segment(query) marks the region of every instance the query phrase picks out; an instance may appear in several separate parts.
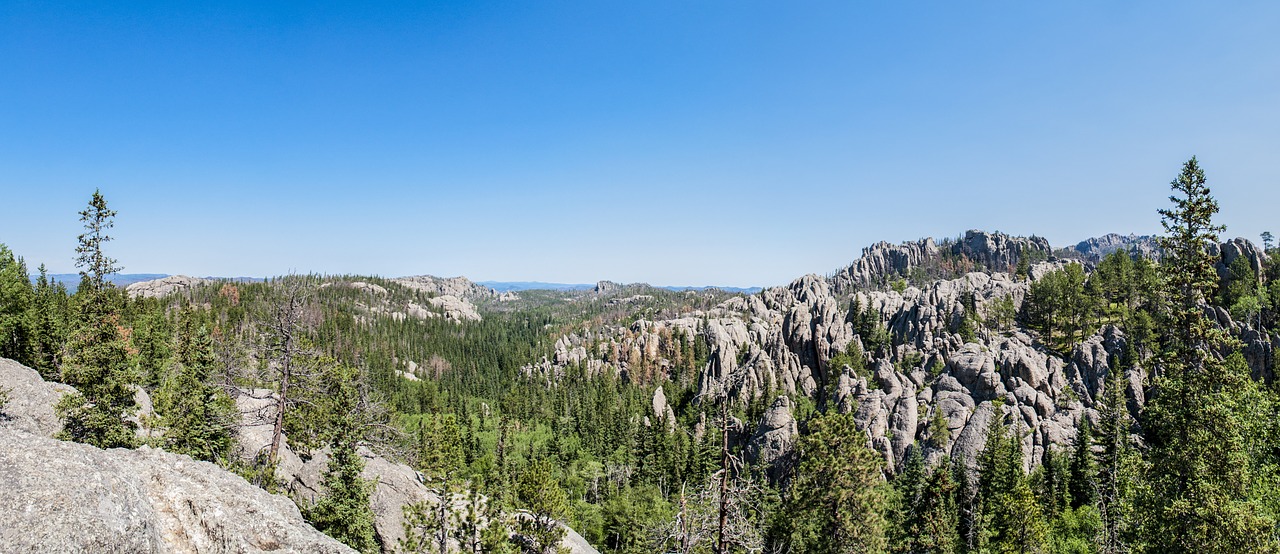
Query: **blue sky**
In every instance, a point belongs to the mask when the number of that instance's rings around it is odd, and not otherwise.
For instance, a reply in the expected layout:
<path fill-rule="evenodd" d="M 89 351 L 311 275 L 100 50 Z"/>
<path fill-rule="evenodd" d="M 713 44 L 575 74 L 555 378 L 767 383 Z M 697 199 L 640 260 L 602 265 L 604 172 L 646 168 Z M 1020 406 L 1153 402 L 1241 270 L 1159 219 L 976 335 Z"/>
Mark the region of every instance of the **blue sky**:
<path fill-rule="evenodd" d="M 1232 237 L 1279 230 L 1280 168 L 1280 3 L 1080 2 L 523 2 L 217 3 L 144 2 L 48 3 L 8 1 L 0 9 L 0 239 L 34 265 L 71 272 L 79 212 L 97 186 L 120 215 L 110 252 L 131 272 L 262 276 L 290 272 L 465 275 L 477 280 L 640 281 L 670 285 L 769 285 L 843 266 L 874 241 L 954 236 L 971 227 L 1043 236 L 1059 246 L 1108 232 L 1157 233 L 1170 182 L 1186 159 L 1198 154 Z"/>

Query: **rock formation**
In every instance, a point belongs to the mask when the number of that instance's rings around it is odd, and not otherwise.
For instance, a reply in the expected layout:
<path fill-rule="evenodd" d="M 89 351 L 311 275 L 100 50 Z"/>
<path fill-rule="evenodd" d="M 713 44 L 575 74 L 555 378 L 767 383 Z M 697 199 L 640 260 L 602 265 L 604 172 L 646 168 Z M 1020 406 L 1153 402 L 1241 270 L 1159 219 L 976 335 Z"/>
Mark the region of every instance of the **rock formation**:
<path fill-rule="evenodd" d="M 13 429 L 0 428 L 0 506 L 0 542 L 7 552 L 269 552 L 280 551 L 330 553 L 355 552 L 307 525 L 291 500 L 271 494 L 210 463 L 192 461 L 189 457 L 147 448 L 102 450 L 88 445 L 65 442 Z"/>
<path fill-rule="evenodd" d="M 590 372 L 613 371 L 637 380 L 675 378 L 685 370 L 695 373 L 701 398 L 727 396 L 741 404 L 771 391 L 802 396 L 852 413 L 893 472 L 914 442 L 925 446 L 925 458 L 933 463 L 945 455 L 975 461 L 998 406 L 1024 434 L 1025 465 L 1037 465 L 1048 448 L 1068 446 L 1082 417 L 1096 421 L 1098 405 L 1114 358 L 1125 350 L 1126 336 L 1114 327 L 1106 326 L 1074 348 L 1065 359 L 1045 349 L 1034 334 L 1015 326 L 997 330 L 990 321 L 993 305 L 1007 301 L 1020 308 L 1031 284 L 1008 273 L 1024 255 L 1046 258 L 1051 248 L 1045 240 L 970 231 L 963 238 L 937 245 L 931 238 L 896 246 L 880 243 L 865 250 L 862 258 L 827 279 L 813 274 L 751 296 L 735 296 L 710 309 L 659 321 L 640 320 L 627 327 L 604 325 L 563 335 L 555 343 L 552 356 L 524 369 L 553 379 L 569 365 L 580 365 Z M 858 373 L 832 362 L 855 342 L 867 349 L 853 322 L 853 304 L 870 313 L 894 340 L 883 352 L 868 352 L 867 371 Z M 786 455 L 789 407 L 776 403 L 758 425 L 747 448 L 750 457 L 769 464 Z M 1269 378 L 1276 339 L 1252 330 L 1218 309 L 1213 317 L 1246 342 L 1245 355 L 1256 375 Z M 705 364 L 692 369 L 677 351 L 681 336 L 704 341 L 709 354 Z M 1143 401 L 1144 369 L 1136 367 L 1125 369 L 1131 411 L 1137 412 Z M 1255 268 L 1263 254 L 1245 240 L 1223 243 L 1221 260 L 1247 255 Z M 922 273 L 944 277 L 914 280 L 900 292 L 884 289 L 887 277 Z M 1031 265 L 1030 280 L 1036 280 L 1072 261 L 1056 260 Z M 965 317 L 986 321 L 968 342 L 958 329 Z M 945 422 L 949 437 L 929 437 L 928 422 L 937 415 Z M 1100 238 L 1092 248 L 1102 251 L 1122 241 Z M 985 269 L 946 277 L 947 273 L 967 267 Z"/>
<path fill-rule="evenodd" d="M 1048 241 L 1039 237 L 1017 237 L 1004 234 L 970 230 L 963 237 L 938 244 L 931 238 L 895 245 L 885 242 L 881 242 L 864 249 L 860 258 L 831 277 L 831 284 L 837 291 L 845 292 L 860 288 L 882 285 L 891 277 L 908 277 L 915 271 L 931 279 L 972 269 L 983 269 L 993 271 L 1012 271 L 1021 258 L 1035 251 L 1037 258 L 1044 259 L 1051 253 Z"/>
<path fill-rule="evenodd" d="M 142 297 L 147 298 L 157 298 L 176 293 L 184 293 L 199 285 L 212 282 L 212 280 L 181 275 L 174 275 L 148 281 L 144 281 L 130 284 L 125 289 L 130 298 Z"/>
<path fill-rule="evenodd" d="M 502 299 L 504 295 L 493 289 L 475 283 L 464 277 L 443 278 L 427 275 L 394 278 L 392 281 L 411 289 L 429 293 L 438 296 L 450 296 L 474 300 Z"/>
<path fill-rule="evenodd" d="M 62 423 L 53 411 L 53 407 L 64 394 L 75 391 L 72 386 L 44 381 L 36 370 L 26 367 L 12 360 L 0 358 L 0 389 L 9 389 L 9 402 L 0 413 L 0 427 L 18 430 L 42 436 L 51 437 L 62 429 Z"/>
<path fill-rule="evenodd" d="M 1078 243 L 1073 249 L 1083 260 L 1093 263 L 1098 263 L 1108 255 L 1117 250 L 1136 253 L 1149 258 L 1159 258 L 1162 251 L 1155 236 L 1130 234 L 1126 236 L 1112 233 L 1098 237 L 1087 239 Z"/>
<path fill-rule="evenodd" d="M 762 465 L 769 473 L 771 479 L 778 480 L 785 474 L 793 460 L 795 449 L 795 442 L 799 434 L 796 421 L 792 413 L 792 403 L 788 396 L 779 396 L 761 418 L 752 437 L 748 442 L 745 450 L 746 458 L 749 462 Z"/>
<path fill-rule="evenodd" d="M 146 447 L 136 450 L 98 448 L 49 438 L 62 427 L 51 407 L 61 395 L 74 389 L 65 385 L 44 382 L 35 371 L 10 360 L 0 359 L 0 386 L 14 391 L 0 418 L 0 507 L 0 540 L 5 552 L 260 552 L 282 551 L 336 553 L 353 551 L 306 524 L 293 501 L 273 495 L 212 464 Z"/>

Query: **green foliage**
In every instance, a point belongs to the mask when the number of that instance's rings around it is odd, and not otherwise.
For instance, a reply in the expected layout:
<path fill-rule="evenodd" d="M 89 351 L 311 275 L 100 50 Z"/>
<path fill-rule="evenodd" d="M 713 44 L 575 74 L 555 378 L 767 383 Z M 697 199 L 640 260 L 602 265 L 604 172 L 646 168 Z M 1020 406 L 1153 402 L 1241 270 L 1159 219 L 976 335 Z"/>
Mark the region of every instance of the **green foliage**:
<path fill-rule="evenodd" d="M 1000 330 L 1007 330 L 1011 329 L 1017 317 L 1018 308 L 1011 296 L 1003 296 L 993 301 L 990 305 L 989 310 L 988 325 Z"/>
<path fill-rule="evenodd" d="M 69 298 L 65 287 L 60 283 L 51 283 L 43 263 L 39 268 L 39 273 L 34 292 L 34 299 L 30 318 L 32 329 L 32 367 L 38 370 L 43 378 L 48 381 L 55 381 L 61 378 L 59 369 L 63 346 L 68 341 L 70 313 Z"/>
<path fill-rule="evenodd" d="M 928 444 L 935 449 L 945 449 L 949 443 L 951 437 L 951 433 L 946 416 L 944 415 L 940 405 L 935 405 L 928 427 Z"/>
<path fill-rule="evenodd" d="M 1095 540 L 1103 525 L 1097 508 L 1092 505 L 1086 505 L 1078 508 L 1068 508 L 1053 519 L 1049 537 L 1048 552 L 1055 554 L 1092 554 L 1099 551 Z"/>
<path fill-rule="evenodd" d="M 10 395 L 12 390 L 4 387 L 0 387 L 0 419 L 3 419 L 7 417 L 5 410 L 10 400 Z"/>
<path fill-rule="evenodd" d="M 1047 274 L 1032 284 L 1023 305 L 1023 317 L 1026 324 L 1044 335 L 1045 343 L 1051 347 L 1064 350 L 1075 341 L 1077 333 L 1082 340 L 1093 316 L 1095 304 L 1091 296 L 1087 295 L 1085 287 L 1086 280 L 1082 265 L 1073 263 Z"/>
<path fill-rule="evenodd" d="M 549 554 L 555 551 L 564 535 L 564 530 L 557 521 L 564 521 L 568 514 L 569 505 L 567 496 L 555 478 L 550 464 L 543 459 L 532 464 L 520 478 L 516 491 L 521 507 L 529 512 L 530 517 L 517 520 L 517 528 L 529 551 L 539 554 Z"/>
<path fill-rule="evenodd" d="M 376 552 L 380 549 L 375 538 L 369 496 L 375 484 L 360 476 L 365 464 L 357 451 L 357 442 L 360 436 L 358 407 L 359 395 L 354 384 L 355 372 L 346 366 L 332 365 L 325 374 L 323 384 L 329 402 L 328 413 L 332 428 L 329 443 L 332 452 L 322 480 L 325 493 L 316 504 L 305 511 L 306 518 L 319 530 L 363 553 Z"/>
<path fill-rule="evenodd" d="M 1141 461 L 1133 447 L 1130 432 L 1133 422 L 1128 410 L 1126 389 L 1128 384 L 1122 372 L 1114 370 L 1109 373 L 1105 382 L 1102 401 L 1099 411 L 1100 420 L 1099 431 L 1094 440 L 1099 445 L 1097 482 L 1099 515 L 1101 520 L 1100 551 L 1109 553 L 1125 551 L 1131 541 L 1134 518 L 1134 499 L 1135 489 L 1142 470 Z M 1119 364 L 1114 359 L 1111 368 L 1118 368 Z"/>
<path fill-rule="evenodd" d="M 212 341 L 206 324 L 198 320 L 197 314 L 189 309 L 183 312 L 179 321 L 176 350 L 171 371 L 155 396 L 155 405 L 164 433 L 161 444 L 166 450 L 187 455 L 199 460 L 218 461 L 226 459 L 234 440 L 233 431 L 238 424 L 239 415 L 232 400 L 222 387 L 210 382 L 210 375 L 216 364 Z"/>
<path fill-rule="evenodd" d="M 1098 495 L 1096 478 L 1097 474 L 1097 465 L 1092 448 L 1094 444 L 1092 430 L 1092 425 L 1086 416 L 1077 427 L 1077 434 L 1073 441 L 1073 450 L 1069 465 L 1068 488 L 1072 508 L 1079 508 L 1092 505 L 1097 501 Z"/>
<path fill-rule="evenodd" d="M 809 421 L 809 433 L 801 437 L 799 444 L 799 465 L 793 481 L 788 513 L 792 514 L 791 544 L 795 553 L 817 554 L 883 551 L 886 547 L 886 492 L 880 478 L 882 459 L 877 453 L 866 447 L 866 435 L 857 428 L 852 414 L 828 414 Z"/>
<path fill-rule="evenodd" d="M 1195 158 L 1190 159 L 1172 184 L 1174 208 L 1160 211 L 1167 236 L 1161 239 L 1167 256 L 1163 266 L 1172 307 L 1171 324 L 1164 330 L 1168 354 L 1159 361 L 1158 373 L 1145 414 L 1144 428 L 1150 445 L 1150 466 L 1140 503 L 1143 533 L 1149 552 L 1261 552 L 1275 549 L 1274 516 L 1259 505 L 1255 464 L 1245 432 L 1259 425 L 1250 409 L 1240 404 L 1239 399 L 1257 397 L 1256 384 L 1250 377 L 1242 356 L 1237 351 L 1224 361 L 1214 355 L 1228 340 L 1206 317 L 1201 307 L 1218 284 L 1211 247 L 1222 228 L 1211 223 L 1217 207 Z"/>
<path fill-rule="evenodd" d="M 442 498 L 433 501 L 427 500 L 404 505 L 402 511 L 404 520 L 402 525 L 405 537 L 399 540 L 398 552 L 405 554 L 447 554 L 451 533 L 449 503 Z"/>
<path fill-rule="evenodd" d="M 21 258 L 16 258 L 6 245 L 0 242 L 0 357 L 13 359 L 25 365 L 35 365 L 34 334 L 30 313 L 34 295 L 25 264 Z"/>
<path fill-rule="evenodd" d="M 644 485 L 637 487 L 627 487 L 608 501 L 604 507 L 603 519 L 604 543 L 612 552 L 631 554 L 641 554 L 652 552 L 650 538 L 636 531 L 654 528 L 658 523 L 666 520 L 670 517 L 672 508 L 658 488 L 652 485 Z"/>
<path fill-rule="evenodd" d="M 979 469 L 978 502 L 981 507 L 975 533 L 980 547 L 995 552 L 1034 552 L 1044 547 L 1048 531 L 1040 506 L 1031 488 L 1030 480 L 1023 470 L 1023 454 L 1021 448 L 1021 437 L 1004 422 L 1003 406 L 997 404 L 996 412 L 989 425 L 985 444 L 978 460 Z"/>
<path fill-rule="evenodd" d="M 445 477 L 461 469 L 465 461 L 464 447 L 462 433 L 455 414 L 437 413 L 417 416 L 417 466 L 424 474 L 436 477 Z"/>
<path fill-rule="evenodd" d="M 55 407 L 55 412 L 63 421 L 61 438 L 105 448 L 122 447 L 130 448 L 136 445 L 135 424 L 128 419 L 136 410 L 133 385 L 136 381 L 118 310 L 122 295 L 105 279 L 108 274 L 119 270 L 114 261 L 102 252 L 102 245 L 111 239 L 105 231 L 113 226 L 114 211 L 109 210 L 100 194 L 95 192 L 88 208 L 80 214 L 87 230 L 79 238 L 77 266 L 82 268 L 82 284 L 77 293 L 77 328 L 71 336 L 62 368 L 63 381 L 77 388 L 77 392 L 64 395 Z"/>
<path fill-rule="evenodd" d="M 892 290 L 900 294 L 904 292 L 907 288 L 908 284 L 906 280 L 901 278 L 897 278 L 892 280 L 890 284 Z"/>
<path fill-rule="evenodd" d="M 164 383 L 170 358 L 174 355 L 172 351 L 173 333 L 168 319 L 164 313 L 159 311 L 146 311 L 135 319 L 131 338 L 131 342 L 137 353 L 134 358 L 143 385 L 152 388 L 159 387 Z M 207 343 L 209 370 L 213 364 L 212 343 L 206 328 L 202 341 Z M 190 313 L 185 317 L 193 317 Z"/>

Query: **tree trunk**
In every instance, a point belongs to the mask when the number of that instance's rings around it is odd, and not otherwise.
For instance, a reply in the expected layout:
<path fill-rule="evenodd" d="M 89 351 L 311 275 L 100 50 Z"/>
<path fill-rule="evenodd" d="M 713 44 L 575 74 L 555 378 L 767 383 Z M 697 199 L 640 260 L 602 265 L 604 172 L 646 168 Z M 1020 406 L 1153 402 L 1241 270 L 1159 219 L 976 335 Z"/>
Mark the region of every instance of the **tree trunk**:
<path fill-rule="evenodd" d="M 727 521 L 727 511 L 729 464 L 728 417 L 727 413 L 728 395 L 726 390 L 725 397 L 722 401 L 722 471 L 720 488 L 719 521 L 717 554 L 726 554 L 725 536 Z"/>

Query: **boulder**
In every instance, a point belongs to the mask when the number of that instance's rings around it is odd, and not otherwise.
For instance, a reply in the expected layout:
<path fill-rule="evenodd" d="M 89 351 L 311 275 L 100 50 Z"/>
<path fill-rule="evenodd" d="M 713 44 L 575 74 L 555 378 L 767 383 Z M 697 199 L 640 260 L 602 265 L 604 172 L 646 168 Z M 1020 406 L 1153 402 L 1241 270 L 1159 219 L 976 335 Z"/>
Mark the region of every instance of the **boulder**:
<path fill-rule="evenodd" d="M 44 381 L 36 370 L 26 367 L 13 360 L 0 358 L 0 388 L 9 390 L 9 403 L 0 410 L 0 426 L 48 437 L 52 437 L 62 429 L 61 420 L 55 415 L 53 407 L 64 394 L 76 391 L 72 386 Z"/>

